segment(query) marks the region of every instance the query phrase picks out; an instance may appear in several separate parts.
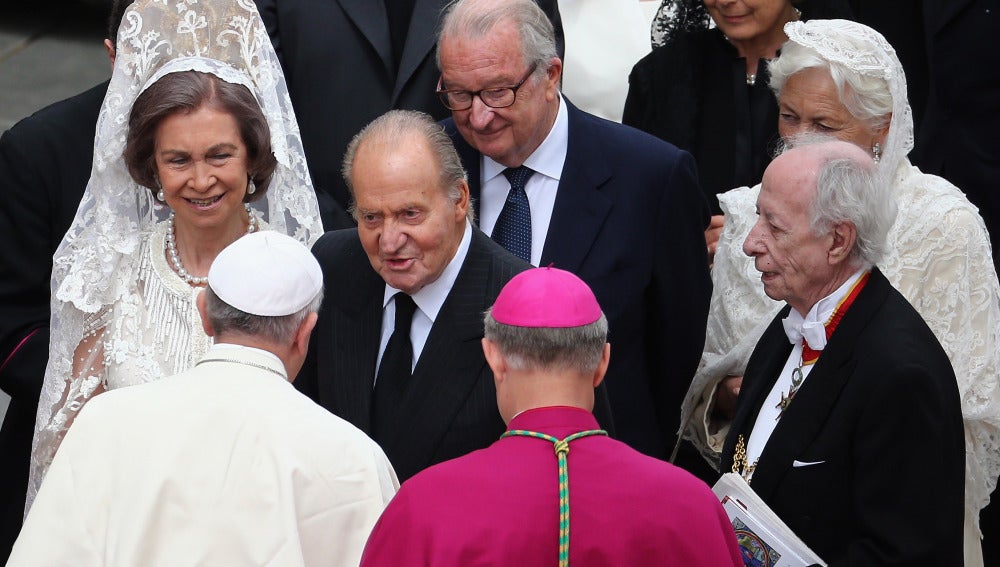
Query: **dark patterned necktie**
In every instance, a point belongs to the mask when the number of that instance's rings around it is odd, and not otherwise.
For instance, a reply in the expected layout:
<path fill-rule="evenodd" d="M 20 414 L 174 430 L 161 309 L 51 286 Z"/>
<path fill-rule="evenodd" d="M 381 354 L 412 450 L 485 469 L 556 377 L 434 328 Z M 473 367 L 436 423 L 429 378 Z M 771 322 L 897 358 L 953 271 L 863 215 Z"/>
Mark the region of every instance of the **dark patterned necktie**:
<path fill-rule="evenodd" d="M 392 421 L 412 373 L 413 351 L 410 336 L 411 324 L 416 305 L 411 296 L 399 291 L 393 298 L 395 305 L 395 321 L 393 330 L 382 357 L 374 387 L 372 413 L 373 439 L 384 439 L 392 429 Z"/>
<path fill-rule="evenodd" d="M 534 171 L 527 167 L 521 166 L 517 168 L 508 168 L 503 173 L 510 183 L 510 188 L 504 205 L 493 231 L 492 237 L 496 242 L 509 251 L 527 262 L 531 262 L 531 224 L 530 207 L 525 188 L 528 179 L 533 175 Z"/>

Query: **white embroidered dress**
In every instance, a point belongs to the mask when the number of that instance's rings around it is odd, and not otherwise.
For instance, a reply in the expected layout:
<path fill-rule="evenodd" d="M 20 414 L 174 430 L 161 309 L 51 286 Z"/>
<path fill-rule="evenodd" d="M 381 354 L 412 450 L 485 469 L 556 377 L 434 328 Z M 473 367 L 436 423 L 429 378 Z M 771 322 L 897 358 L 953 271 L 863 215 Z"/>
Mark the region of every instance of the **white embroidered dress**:
<path fill-rule="evenodd" d="M 111 389 L 145 383 L 178 373 L 192 367 L 206 352 L 212 341 L 202 330 L 196 304 L 197 296 L 203 288 L 191 286 L 177 275 L 167 263 L 163 250 L 166 223 L 161 222 L 140 247 L 137 283 L 135 293 L 125 295 L 109 311 L 104 337 L 105 387 Z"/>
<path fill-rule="evenodd" d="M 164 252 L 165 221 L 170 209 L 153 201 L 150 190 L 133 182 L 122 158 L 131 108 L 137 96 L 166 74 L 190 70 L 212 74 L 225 81 L 247 87 L 259 103 L 270 128 L 271 150 L 278 162 L 265 195 L 250 204 L 259 226 L 289 234 L 310 247 L 322 233 L 318 206 L 305 161 L 299 131 L 278 60 L 253 0 L 138 0 L 126 11 L 119 29 L 115 68 L 98 120 L 92 173 L 74 221 L 53 257 L 50 354 L 37 412 L 26 511 L 29 507 L 65 432 L 88 399 L 103 390 L 151 381 L 190 368 L 206 350 L 211 340 L 202 331 L 194 300 L 199 290 L 184 284 L 166 264 Z"/>

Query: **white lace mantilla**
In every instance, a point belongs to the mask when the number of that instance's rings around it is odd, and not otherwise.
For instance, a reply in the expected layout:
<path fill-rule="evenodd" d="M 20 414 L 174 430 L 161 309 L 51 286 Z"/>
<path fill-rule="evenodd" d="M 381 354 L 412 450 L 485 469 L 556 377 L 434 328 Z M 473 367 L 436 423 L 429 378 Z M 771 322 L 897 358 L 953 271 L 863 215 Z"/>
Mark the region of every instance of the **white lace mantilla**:
<path fill-rule="evenodd" d="M 1000 471 L 1000 288 L 984 223 L 977 210 L 957 188 L 938 176 L 923 174 L 905 159 L 896 172 L 893 188 L 900 212 L 889 234 L 888 254 L 878 268 L 918 311 L 938 338 L 954 367 L 962 402 L 966 443 L 966 508 L 978 516 L 978 511 L 988 503 Z M 742 252 L 742 245 L 756 220 L 755 208 L 760 186 L 738 188 L 718 196 L 726 219 L 712 271 L 714 287 L 709 314 L 705 351 L 682 410 L 682 422 L 687 423 L 684 433 L 717 469 L 726 429 L 712 429 L 707 413 L 711 394 L 720 380 L 729 375 L 742 375 L 753 349 L 769 323 L 784 305 L 765 296 L 753 259 Z"/>
<path fill-rule="evenodd" d="M 202 332 L 193 300 L 197 293 L 167 269 L 163 255 L 163 225 L 170 209 L 155 202 L 149 189 L 135 184 L 128 172 L 123 158 L 130 112 L 137 96 L 157 80 L 174 72 L 199 71 L 248 88 L 260 105 L 270 130 L 271 150 L 278 163 L 265 194 L 251 204 L 259 224 L 292 236 L 310 247 L 322 233 L 317 201 L 307 168 L 298 127 L 279 62 L 253 0 L 137 0 L 126 11 L 119 30 L 115 65 L 97 125 L 92 173 L 75 218 L 53 258 L 50 356 L 38 406 L 28 491 L 28 508 L 67 428 L 86 401 L 104 389 L 142 383 L 187 369 L 203 354 L 209 342 Z"/>

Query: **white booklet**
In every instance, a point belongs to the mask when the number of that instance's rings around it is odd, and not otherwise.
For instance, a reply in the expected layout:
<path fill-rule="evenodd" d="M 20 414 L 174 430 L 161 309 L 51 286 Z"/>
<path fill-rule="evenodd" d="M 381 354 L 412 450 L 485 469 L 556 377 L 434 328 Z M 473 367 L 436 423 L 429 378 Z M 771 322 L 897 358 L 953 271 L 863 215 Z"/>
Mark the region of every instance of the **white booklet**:
<path fill-rule="evenodd" d="M 720 500 L 734 528 L 744 562 L 747 567 L 803 567 L 811 565 L 827 566 L 815 553 L 810 550 L 760 498 L 740 475 L 731 472 L 723 475 L 712 489 Z"/>

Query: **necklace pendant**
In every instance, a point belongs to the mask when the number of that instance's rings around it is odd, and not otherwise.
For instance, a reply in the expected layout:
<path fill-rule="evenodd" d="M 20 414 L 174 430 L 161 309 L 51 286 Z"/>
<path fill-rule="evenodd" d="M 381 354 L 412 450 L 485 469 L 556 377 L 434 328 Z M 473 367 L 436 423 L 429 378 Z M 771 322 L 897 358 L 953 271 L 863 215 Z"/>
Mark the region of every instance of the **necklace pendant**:
<path fill-rule="evenodd" d="M 749 86 L 754 86 L 756 81 L 756 74 L 748 74 L 750 73 L 746 74 L 746 84 Z"/>
<path fill-rule="evenodd" d="M 802 373 L 801 366 L 800 366 L 792 370 L 792 383 L 789 389 L 787 396 L 782 392 L 781 395 L 781 400 L 775 405 L 775 409 L 779 409 L 779 413 L 775 420 L 779 420 L 783 415 L 784 411 L 790 406 L 791 402 L 801 385 L 804 378 Z"/>
<path fill-rule="evenodd" d="M 783 415 L 784 411 L 789 407 L 792 400 L 796 391 L 790 389 L 789 395 L 781 394 L 781 399 L 778 404 L 774 408 L 779 409 L 779 413 L 775 420 L 775 421 L 779 420 Z"/>

